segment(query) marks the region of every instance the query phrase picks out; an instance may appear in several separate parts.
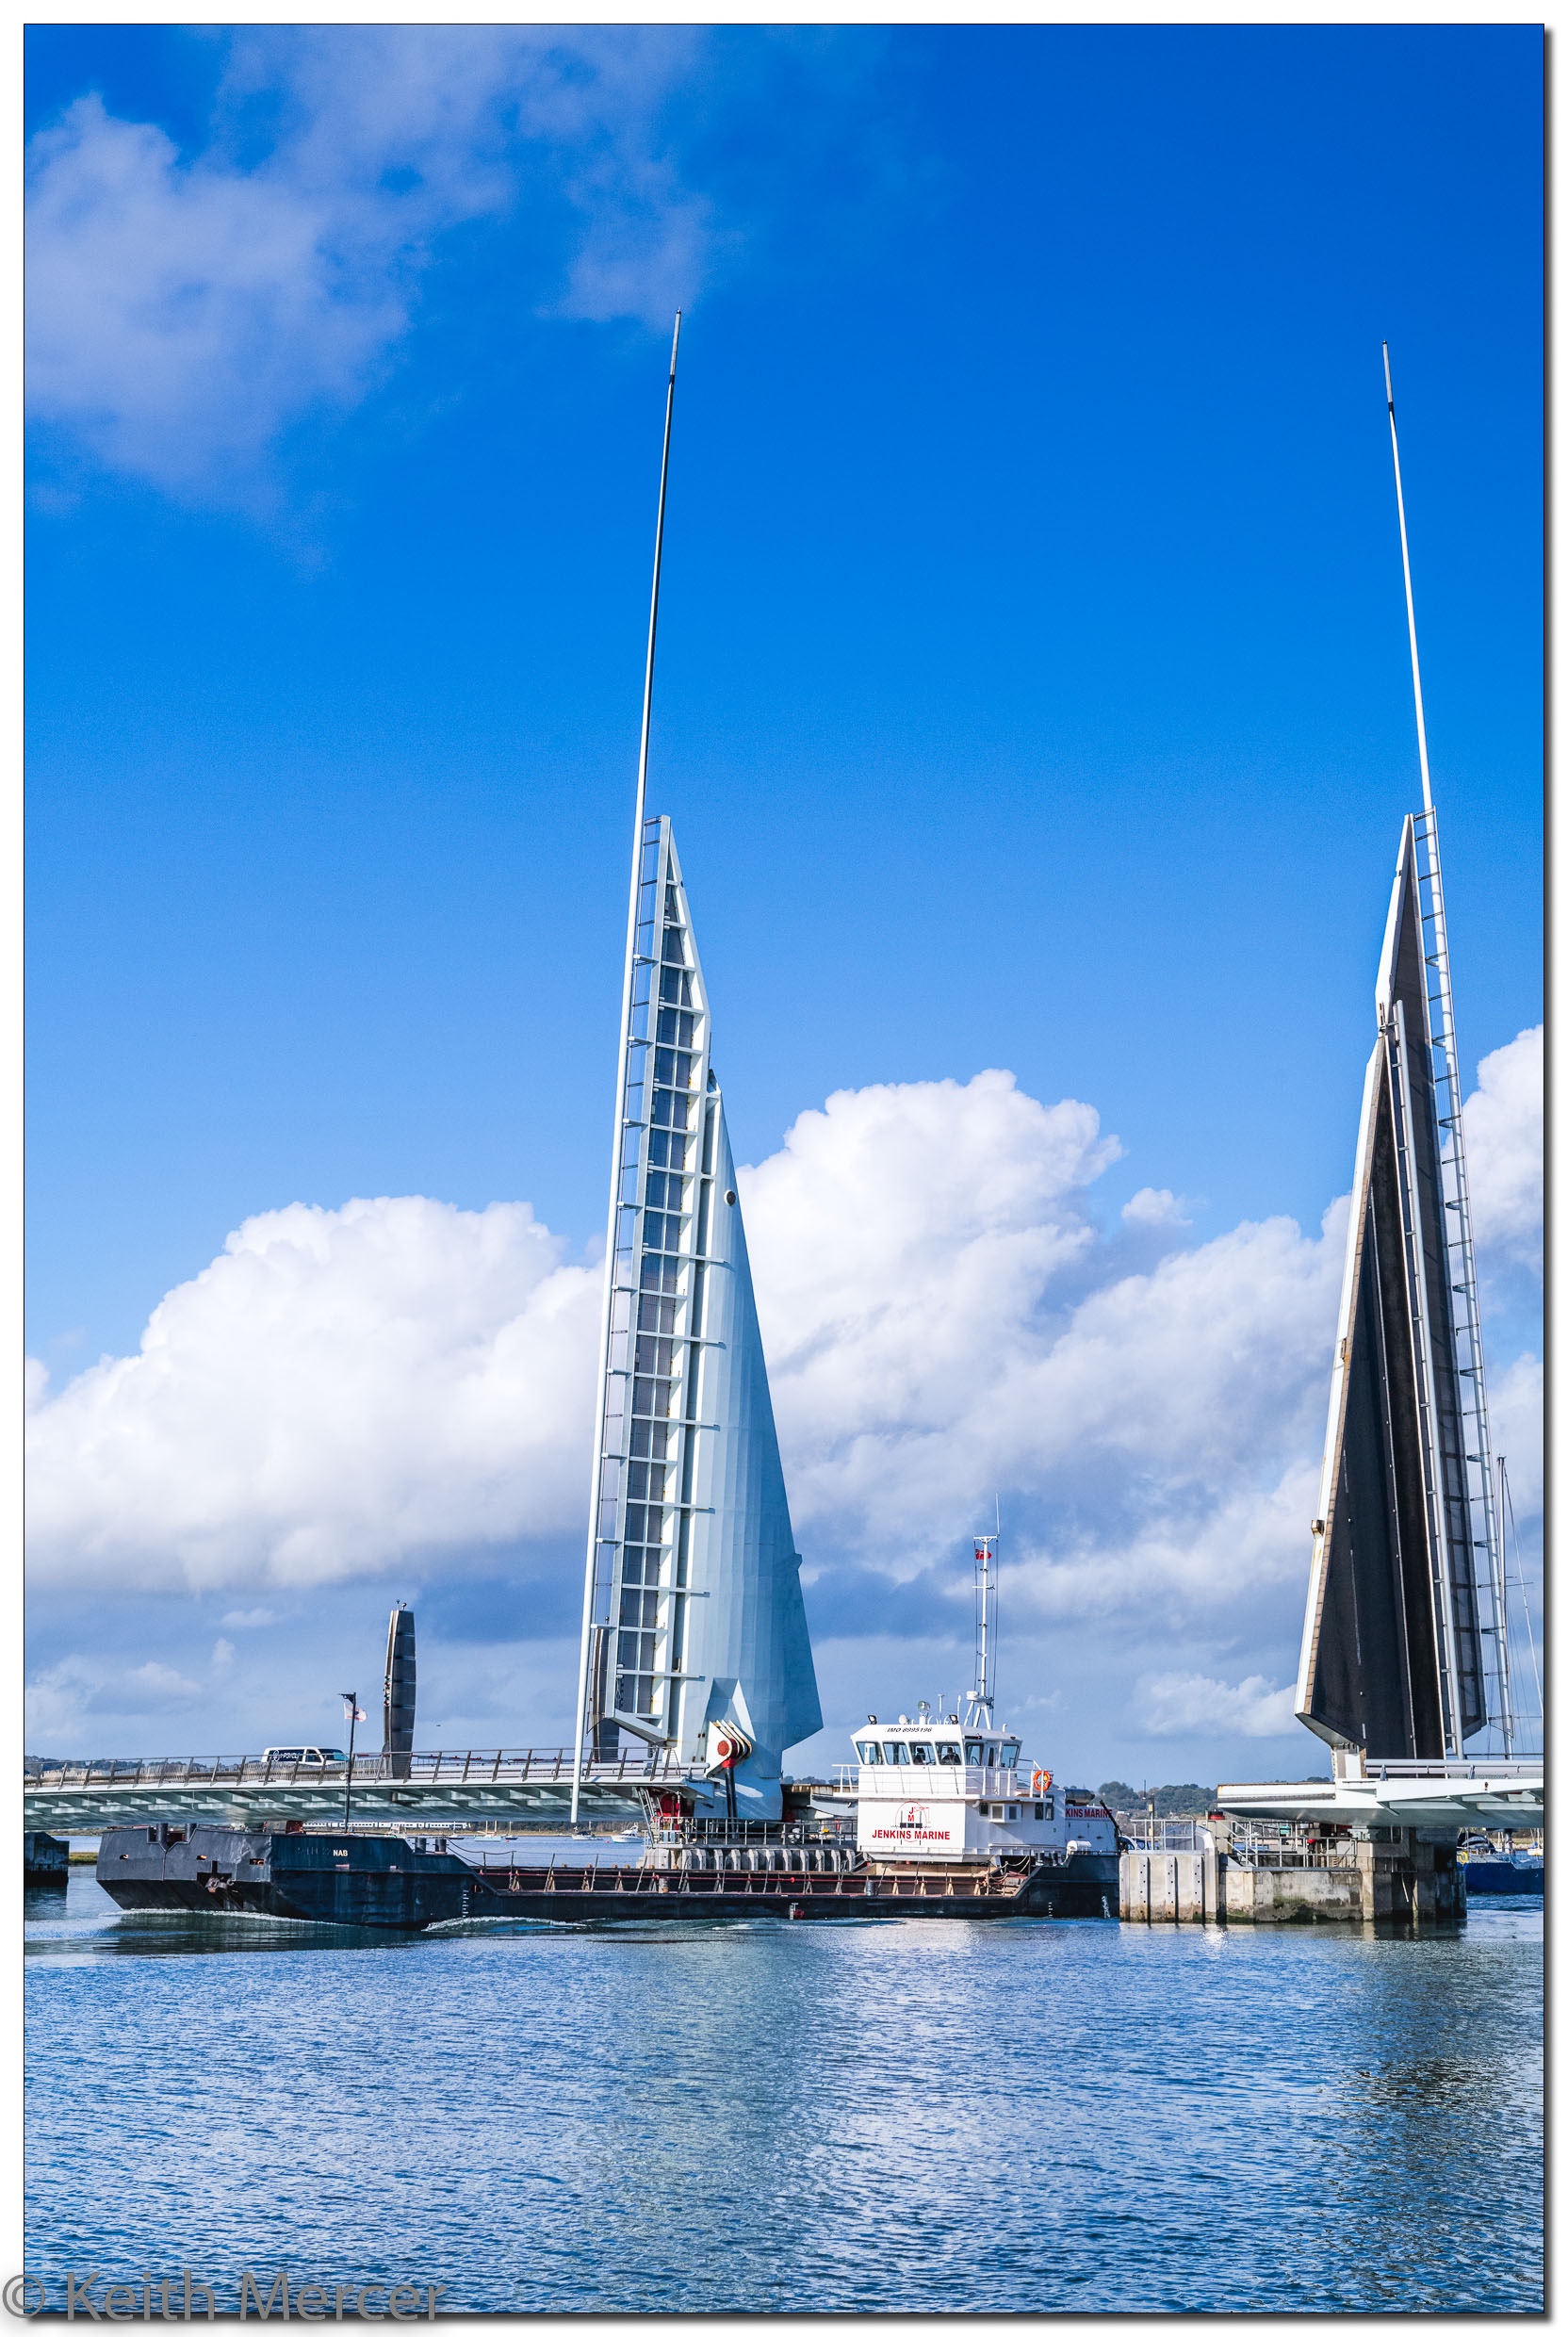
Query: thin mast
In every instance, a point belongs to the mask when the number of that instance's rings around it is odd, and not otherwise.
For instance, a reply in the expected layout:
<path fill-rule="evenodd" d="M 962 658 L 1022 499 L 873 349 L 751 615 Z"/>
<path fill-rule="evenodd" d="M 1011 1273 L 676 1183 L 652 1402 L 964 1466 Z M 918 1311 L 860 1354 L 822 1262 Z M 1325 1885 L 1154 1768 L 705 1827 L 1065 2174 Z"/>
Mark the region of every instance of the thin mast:
<path fill-rule="evenodd" d="M 1424 809 L 1416 823 L 1418 900 L 1424 891 L 1421 920 L 1429 1054 L 1439 1131 L 1439 1173 L 1442 1203 L 1440 1241 L 1446 1267 L 1459 1371 L 1458 1413 L 1473 1566 L 1480 1588 L 1476 1555 L 1484 1550 L 1490 1624 L 1476 1616 L 1478 1638 L 1493 1642 L 1494 1659 L 1486 1722 L 1501 1733 L 1505 1757 L 1511 1757 L 1515 1731 L 1502 1561 L 1485 1387 L 1485 1369 L 1463 1133 L 1462 1074 L 1456 1033 L 1437 821 L 1431 791 L 1411 569 L 1388 344 L 1382 350 L 1396 498 Z M 1448 1649 L 1455 1693 L 1445 1725 L 1446 1752 L 1463 1755 L 1456 1646 Z M 1474 1531 L 1478 1505 L 1482 1531 Z"/>
<path fill-rule="evenodd" d="M 1429 814 L 1433 810 L 1413 602 L 1412 579 L 1388 344 L 1384 340 L 1382 348 L 1386 397 L 1392 446 L 1402 558 L 1405 595 L 1424 808 Z"/>
<path fill-rule="evenodd" d="M 993 1567 L 999 1534 L 974 1537 L 973 1548 L 978 1572 L 975 1582 L 976 1610 L 975 1685 L 970 1695 L 971 1713 L 983 1708 L 988 1724 L 993 1708 L 992 1676 L 994 1660 L 991 1606 L 995 1588 Z"/>
<path fill-rule="evenodd" d="M 584 1596 L 571 1805 L 571 1824 L 578 1822 L 589 1690 L 599 1496 L 602 1474 L 607 1372 L 612 1316 L 616 1215 L 632 1001 L 636 924 L 650 737 L 652 695 L 675 387 L 681 314 L 676 311 L 666 396 L 637 776 L 606 1247 L 597 1381 L 597 1405 L 590 1492 Z"/>

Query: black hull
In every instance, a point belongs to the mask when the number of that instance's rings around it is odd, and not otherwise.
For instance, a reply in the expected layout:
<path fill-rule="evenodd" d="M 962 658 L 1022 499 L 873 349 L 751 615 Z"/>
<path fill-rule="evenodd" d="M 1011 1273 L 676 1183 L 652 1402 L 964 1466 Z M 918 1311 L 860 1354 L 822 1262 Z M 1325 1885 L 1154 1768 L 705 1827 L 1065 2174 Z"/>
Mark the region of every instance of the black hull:
<path fill-rule="evenodd" d="M 25 1889 L 65 1889 L 69 1880 L 69 1843 L 45 1832 L 35 1830 L 24 1833 L 24 1886 Z"/>
<path fill-rule="evenodd" d="M 631 1867 L 477 1868 L 444 1852 L 425 1852 L 387 1838 L 269 1836 L 230 1829 L 122 1828 L 104 1837 L 96 1868 L 99 1883 L 122 1909 L 214 1916 L 237 1915 L 413 1933 L 441 1923 L 479 1920 L 567 1923 L 742 1920 L 1105 1919 L 1117 1913 L 1119 1887 L 1115 1858 L 1079 1853 L 1064 1862 L 1025 1869 L 916 1874 L 652 1871 Z"/>
<path fill-rule="evenodd" d="M 410 1932 L 490 1912 L 484 1888 L 434 1877 L 427 1880 L 363 1875 L 290 1876 L 285 1881 L 237 1882 L 215 1893 L 204 1882 L 168 1878 L 141 1881 L 99 1878 L 109 1896 L 123 1909 L 216 1916 L 261 1916 L 277 1920 Z"/>

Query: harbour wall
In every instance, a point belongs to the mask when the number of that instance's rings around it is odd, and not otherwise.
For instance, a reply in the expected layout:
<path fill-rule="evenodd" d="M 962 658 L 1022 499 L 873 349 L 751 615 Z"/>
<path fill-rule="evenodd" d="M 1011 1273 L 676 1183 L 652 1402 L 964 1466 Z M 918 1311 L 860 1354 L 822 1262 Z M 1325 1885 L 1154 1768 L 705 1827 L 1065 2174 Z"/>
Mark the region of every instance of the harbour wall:
<path fill-rule="evenodd" d="M 1423 1840 L 1415 1829 L 1387 1828 L 1336 1847 L 1332 1855 L 1263 1861 L 1237 1856 L 1212 1842 L 1195 1848 L 1126 1848 L 1119 1857 L 1119 1913 L 1124 1922 L 1212 1924 L 1249 1923 L 1389 1922 L 1421 1925 L 1462 1921 L 1465 1912 L 1464 1880 L 1455 1839 Z"/>

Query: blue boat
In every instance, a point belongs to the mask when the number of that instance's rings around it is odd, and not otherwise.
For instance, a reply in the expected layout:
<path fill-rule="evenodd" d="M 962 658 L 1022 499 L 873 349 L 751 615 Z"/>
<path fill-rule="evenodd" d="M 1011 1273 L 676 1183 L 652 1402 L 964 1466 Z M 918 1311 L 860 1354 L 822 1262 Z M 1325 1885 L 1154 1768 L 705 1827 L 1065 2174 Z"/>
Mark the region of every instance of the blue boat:
<path fill-rule="evenodd" d="M 1474 1853 L 1462 1860 L 1467 1895 L 1494 1895 L 1544 1896 L 1544 1868 L 1543 1855 L 1524 1853 L 1497 1854 L 1477 1856 Z"/>

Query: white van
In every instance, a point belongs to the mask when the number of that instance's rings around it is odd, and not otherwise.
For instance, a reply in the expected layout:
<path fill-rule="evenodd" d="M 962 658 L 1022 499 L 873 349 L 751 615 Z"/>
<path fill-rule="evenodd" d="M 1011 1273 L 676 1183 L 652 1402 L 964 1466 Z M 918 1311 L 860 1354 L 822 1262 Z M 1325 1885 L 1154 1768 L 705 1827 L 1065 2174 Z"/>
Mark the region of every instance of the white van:
<path fill-rule="evenodd" d="M 341 1749 L 306 1745 L 266 1748 L 263 1757 L 265 1761 L 282 1766 L 323 1769 L 335 1765 L 347 1765 L 347 1756 Z"/>

